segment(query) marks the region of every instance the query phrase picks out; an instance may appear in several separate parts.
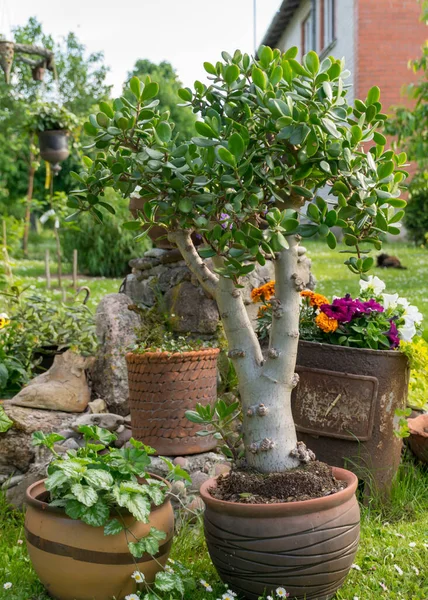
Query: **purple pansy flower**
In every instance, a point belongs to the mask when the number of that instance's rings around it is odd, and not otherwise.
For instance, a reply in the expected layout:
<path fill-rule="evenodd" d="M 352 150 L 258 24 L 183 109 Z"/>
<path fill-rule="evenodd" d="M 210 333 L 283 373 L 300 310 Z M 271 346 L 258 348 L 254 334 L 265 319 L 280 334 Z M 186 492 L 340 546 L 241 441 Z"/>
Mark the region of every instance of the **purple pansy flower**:
<path fill-rule="evenodd" d="M 374 300 L 374 299 L 364 302 L 358 299 L 353 300 L 349 293 L 343 298 L 336 298 L 332 304 L 325 304 L 320 307 L 322 312 L 323 312 L 329 317 L 343 323 L 348 323 L 356 316 L 364 314 L 368 314 L 373 311 L 383 312 L 383 307 Z"/>

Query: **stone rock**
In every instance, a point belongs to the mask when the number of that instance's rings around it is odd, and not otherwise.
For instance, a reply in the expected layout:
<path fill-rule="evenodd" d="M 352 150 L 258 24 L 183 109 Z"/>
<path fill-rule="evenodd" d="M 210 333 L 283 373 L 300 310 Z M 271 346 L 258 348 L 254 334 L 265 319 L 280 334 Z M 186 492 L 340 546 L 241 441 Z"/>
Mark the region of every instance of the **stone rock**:
<path fill-rule="evenodd" d="M 218 325 L 219 315 L 215 301 L 207 297 L 200 287 L 195 287 L 189 281 L 184 281 L 168 291 L 165 295 L 165 301 L 167 309 L 170 315 L 174 315 L 170 321 L 174 330 L 178 333 L 184 333 L 189 332 L 203 334 L 215 334 Z"/>
<path fill-rule="evenodd" d="M 28 472 L 26 473 L 24 478 L 16 485 L 10 488 L 6 492 L 6 500 L 18 509 L 22 509 L 25 502 L 25 494 L 28 487 L 37 481 L 45 478 L 47 473 L 45 472 L 50 461 L 50 457 L 41 463 L 32 465 Z"/>
<path fill-rule="evenodd" d="M 90 399 L 90 390 L 87 382 L 85 370 L 93 363 L 93 359 L 81 356 L 70 351 L 66 351 L 62 354 L 56 355 L 52 367 L 47 371 L 36 377 L 11 400 L 12 404 L 25 407 L 70 412 L 83 412 L 86 408 Z"/>
<path fill-rule="evenodd" d="M 108 411 L 107 406 L 104 400 L 100 398 L 98 398 L 88 403 L 88 406 L 90 413 L 94 414 L 107 413 Z"/>
<path fill-rule="evenodd" d="M 172 483 L 171 488 L 171 494 L 173 494 L 183 499 L 187 496 L 187 492 L 185 483 L 184 482 L 179 480 Z"/>
<path fill-rule="evenodd" d="M 131 423 L 131 415 L 129 414 L 124 417 L 124 423 L 128 425 L 132 424 Z"/>
<path fill-rule="evenodd" d="M 189 464 L 189 460 L 187 458 L 183 457 L 176 457 L 173 461 L 174 464 L 177 465 L 181 466 L 184 469 L 188 469 Z"/>
<path fill-rule="evenodd" d="M 155 304 L 155 295 L 152 286 L 153 277 L 150 276 L 146 279 L 140 282 L 134 274 L 131 274 L 126 277 L 124 284 L 124 292 L 130 298 L 129 302 L 133 302 L 137 304 L 142 304 L 149 308 Z"/>
<path fill-rule="evenodd" d="M 25 477 L 25 475 L 21 474 L 20 475 L 16 475 L 9 478 L 2 484 L 1 488 L 2 490 L 6 490 L 13 487 L 23 481 Z"/>
<path fill-rule="evenodd" d="M 72 438 L 68 438 L 70 439 L 67 439 L 63 442 L 61 444 L 62 447 L 68 450 L 78 450 L 80 447 L 76 440 Z"/>
<path fill-rule="evenodd" d="M 133 269 L 139 270 L 142 271 L 148 270 L 155 266 L 159 264 L 159 260 L 157 259 L 142 257 L 144 258 L 136 258 L 129 261 L 129 266 Z"/>
<path fill-rule="evenodd" d="M 199 496 L 195 496 L 191 502 L 187 504 L 186 508 L 191 511 L 195 511 L 195 512 L 204 510 L 205 506 L 203 500 Z"/>
<path fill-rule="evenodd" d="M 170 251 L 166 249 L 157 248 L 153 248 L 144 253 L 144 257 L 147 258 L 155 258 L 159 259 L 164 255 Z"/>
<path fill-rule="evenodd" d="M 126 294 L 109 294 L 103 298 L 97 308 L 96 317 L 97 334 L 100 344 L 95 363 L 91 371 L 93 389 L 98 396 L 103 398 L 110 410 L 121 415 L 129 414 L 128 396 L 129 397 L 127 369 L 125 355 L 127 350 L 136 340 L 136 330 L 140 324 L 140 317 L 135 313 L 127 308 L 133 302 Z"/>
<path fill-rule="evenodd" d="M 161 292 L 167 292 L 171 288 L 177 285 L 183 281 L 191 281 L 191 274 L 189 270 L 186 266 L 175 267 L 166 269 L 164 268 L 158 279 L 157 285 Z"/>
<path fill-rule="evenodd" d="M 182 261 L 182 256 L 180 250 L 179 251 L 177 247 L 173 249 L 169 250 L 160 256 L 160 261 L 162 264 L 166 264 L 180 262 Z"/>
<path fill-rule="evenodd" d="M 79 417 L 72 422 L 71 426 L 74 431 L 78 431 L 78 428 L 83 425 L 90 425 L 88 426 L 96 425 L 101 428 L 106 429 L 113 432 L 117 430 L 119 426 L 124 423 L 124 418 L 120 415 L 109 413 L 104 414 L 86 414 Z"/>
<path fill-rule="evenodd" d="M 131 429 L 124 427 L 122 431 L 119 432 L 119 429 L 116 432 L 118 436 L 117 440 L 113 443 L 116 448 L 120 448 L 125 445 L 129 441 L 132 436 L 132 432 Z M 123 426 L 119 426 L 119 428 L 122 427 Z"/>
<path fill-rule="evenodd" d="M 75 415 L 64 412 L 33 409 L 13 405 L 10 401 L 6 401 L 3 405 L 6 413 L 15 425 L 5 433 L 0 433 L 0 467 L 15 468 L 23 472 L 27 471 L 38 455 L 42 455 L 45 451 L 34 447 L 31 441 L 31 434 L 38 430 L 48 433 L 59 431 L 67 428 L 75 418 Z"/>
<path fill-rule="evenodd" d="M 201 471 L 197 471 L 191 474 L 191 476 L 192 482 L 190 487 L 190 491 L 191 490 L 199 492 L 201 485 L 211 477 L 209 475 Z"/>
<path fill-rule="evenodd" d="M 228 464 L 224 464 L 220 463 L 221 464 L 216 464 L 214 468 L 214 476 L 224 475 L 230 472 L 232 466 Z"/>

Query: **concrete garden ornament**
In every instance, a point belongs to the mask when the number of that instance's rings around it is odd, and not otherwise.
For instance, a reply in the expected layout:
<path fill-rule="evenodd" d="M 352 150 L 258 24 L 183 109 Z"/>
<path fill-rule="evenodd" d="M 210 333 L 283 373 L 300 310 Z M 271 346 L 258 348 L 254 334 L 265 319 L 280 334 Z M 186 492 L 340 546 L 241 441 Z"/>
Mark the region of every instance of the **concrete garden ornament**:
<path fill-rule="evenodd" d="M 84 157 L 85 168 L 75 176 L 79 186 L 68 202 L 75 212 L 88 211 L 101 223 L 104 210 L 115 210 L 105 201 L 104 189 L 111 185 L 128 198 L 139 185 L 139 195 L 146 200 L 136 220 L 124 224 L 141 238 L 153 225 L 164 227 L 169 240 L 179 248 L 186 263 L 207 294 L 216 299 L 238 380 L 243 419 L 242 438 L 246 465 L 266 478 L 298 468 L 312 456 L 297 440 L 291 409 L 291 393 L 298 382 L 296 364 L 299 336 L 300 293 L 308 286 L 309 268 L 300 239 L 318 235 L 332 248 L 336 248 L 335 226 L 343 230 L 348 269 L 365 281 L 374 261 L 369 251 L 381 248 L 380 234 L 398 232 L 405 202 L 400 199 L 400 188 L 406 176 L 406 156 L 385 149 L 386 139 L 379 131 L 387 117 L 381 111 L 379 88 L 370 89 L 365 100 L 347 104 L 347 72 L 342 61 L 329 57 L 320 62 L 316 52 L 310 52 L 298 63 L 296 47 L 284 53 L 261 46 L 257 60 L 237 50 L 233 55 L 223 52 L 221 62 L 204 64 L 211 83 L 195 82 L 194 89 L 181 89 L 180 98 L 200 115 L 192 140 L 177 145 L 168 112 L 159 113 L 156 82 L 134 78 L 128 83 L 135 99 L 131 103 L 124 96 L 110 104 L 101 103 L 99 113 L 90 116 L 84 131 L 94 138 L 95 158 Z M 215 480 L 203 488 L 203 497 L 208 507 L 206 528 L 210 553 L 223 580 L 250 599 L 282 586 L 294 598 L 329 599 L 344 580 L 357 547 L 359 515 L 355 497 L 356 477 L 337 468 L 335 474 L 341 491 L 301 501 L 252 504 L 219 500 L 213 493 Z M 265 356 L 246 312 L 240 289 L 240 277 L 253 271 L 255 263 L 263 264 L 269 256 L 275 263 L 275 295 L 271 298 L 272 320 L 268 348 Z M 298 562 L 289 558 L 286 532 L 302 550 Z M 191 238 L 194 231 L 203 237 L 203 245 L 197 250 Z M 340 544 L 332 533 L 338 526 L 343 532 Z M 233 571 L 225 564 L 234 555 Z M 210 257 L 212 269 L 203 260 Z M 315 525 L 308 531 L 309 520 Z"/>

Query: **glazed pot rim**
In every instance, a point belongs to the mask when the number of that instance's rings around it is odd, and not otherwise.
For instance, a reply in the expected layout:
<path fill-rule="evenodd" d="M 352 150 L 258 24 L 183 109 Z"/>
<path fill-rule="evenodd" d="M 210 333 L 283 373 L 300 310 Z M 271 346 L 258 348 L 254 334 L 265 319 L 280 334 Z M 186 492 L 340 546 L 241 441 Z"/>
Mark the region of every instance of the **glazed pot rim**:
<path fill-rule="evenodd" d="M 174 361 L 182 361 L 196 359 L 205 356 L 217 356 L 220 352 L 220 348 L 217 347 L 213 348 L 210 347 L 206 348 L 202 348 L 198 350 L 179 352 L 167 352 L 163 351 L 159 352 L 144 352 L 140 353 L 136 352 L 130 352 L 126 353 L 125 357 L 128 362 L 146 362 L 150 361 L 155 362 L 163 362 L 171 360 Z"/>
<path fill-rule="evenodd" d="M 368 354 L 372 354 L 378 356 L 394 356 L 401 357 L 406 356 L 398 350 L 378 350 L 367 348 L 360 348 L 337 345 L 338 344 L 330 344 L 299 339 L 299 344 L 311 347 L 328 348 L 338 352 L 342 351 L 353 351 Z"/>
<path fill-rule="evenodd" d="M 35 509 L 52 514 L 59 514 L 64 517 L 72 520 L 76 520 L 68 516 L 62 508 L 49 505 L 47 502 L 38 499 L 38 497 L 41 493 L 47 492 L 45 485 L 46 477 L 33 483 L 26 489 L 25 496 L 25 503 Z M 170 499 L 168 495 L 167 495 L 164 501 L 161 505 L 155 505 L 152 503 L 150 511 L 152 513 L 162 508 Z M 155 474 L 147 473 L 151 478 L 159 480 L 163 482 L 171 489 L 171 484 L 163 478 Z M 34 491 L 39 487 L 40 488 L 38 496 L 34 495 Z"/>
<path fill-rule="evenodd" d="M 285 515 L 293 515 L 313 513 L 327 510 L 342 504 L 351 498 L 355 494 L 358 483 L 358 477 L 353 473 L 345 469 L 336 467 L 332 467 L 333 474 L 339 481 L 343 481 L 348 484 L 346 488 L 328 496 L 295 502 L 268 504 L 252 504 L 238 503 L 216 499 L 210 494 L 208 490 L 216 485 L 217 477 L 211 478 L 201 485 L 200 491 L 200 495 L 206 506 L 212 508 L 214 511 L 240 517 L 275 518 Z"/>

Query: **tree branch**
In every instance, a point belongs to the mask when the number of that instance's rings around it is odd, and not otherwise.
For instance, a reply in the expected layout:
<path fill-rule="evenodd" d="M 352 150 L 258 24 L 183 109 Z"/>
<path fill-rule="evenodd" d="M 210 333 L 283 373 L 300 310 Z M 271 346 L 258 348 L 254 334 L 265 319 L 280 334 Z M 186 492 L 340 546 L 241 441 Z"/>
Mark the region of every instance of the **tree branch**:
<path fill-rule="evenodd" d="M 264 376 L 284 383 L 292 390 L 295 381 L 294 374 L 297 355 L 299 335 L 300 292 L 308 286 L 310 275 L 310 262 L 299 247 L 299 239 L 296 235 L 289 238 L 289 250 L 283 250 L 275 261 L 275 298 L 271 300 L 273 317 L 268 357 L 263 372 Z"/>
<path fill-rule="evenodd" d="M 180 251 L 189 269 L 197 278 L 200 284 L 203 288 L 205 292 L 215 299 L 218 285 L 219 279 L 208 267 L 199 255 L 192 241 L 190 232 L 182 230 L 177 230 L 168 233 L 168 240 L 175 243 Z"/>
<path fill-rule="evenodd" d="M 31 45 L 14 43 L 14 49 L 15 53 L 20 53 L 33 55 L 37 55 L 45 58 L 47 62 L 46 67 L 49 70 L 53 70 L 54 62 L 54 52 L 42 47 Z"/>

